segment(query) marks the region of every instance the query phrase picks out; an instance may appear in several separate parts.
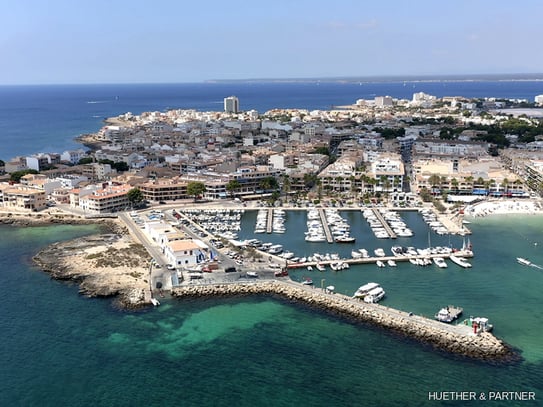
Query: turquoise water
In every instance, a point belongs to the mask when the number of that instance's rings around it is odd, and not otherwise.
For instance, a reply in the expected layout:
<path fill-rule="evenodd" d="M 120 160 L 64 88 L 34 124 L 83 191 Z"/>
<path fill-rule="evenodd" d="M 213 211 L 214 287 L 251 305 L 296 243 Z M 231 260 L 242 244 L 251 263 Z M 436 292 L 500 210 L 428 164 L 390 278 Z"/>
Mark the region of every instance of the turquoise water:
<path fill-rule="evenodd" d="M 532 216 L 505 216 L 481 219 L 470 225 L 474 233 L 471 239 L 476 254 L 471 271 L 451 265 L 443 271 L 434 267 L 420 268 L 405 264 L 382 270 L 370 265 L 358 266 L 342 272 L 311 273 L 313 279 L 336 285 L 341 292 L 350 293 L 364 282 L 379 281 L 388 292 L 383 304 L 430 316 L 441 306 L 449 303 L 462 305 L 468 314 L 488 316 L 494 324 L 496 334 L 520 350 L 524 361 L 513 365 L 499 366 L 458 358 L 380 329 L 353 323 L 298 305 L 269 297 L 196 300 L 165 300 L 160 308 L 138 312 L 123 312 L 115 309 L 110 300 L 79 297 L 76 285 L 52 280 L 32 266 L 31 256 L 48 243 L 89 233 L 97 229 L 87 226 L 55 226 L 39 228 L 0 228 L 0 284 L 4 288 L 0 303 L 0 361 L 0 405 L 25 406 L 90 406 L 178 406 L 352 406 L 356 405 L 407 406 L 436 405 L 436 401 L 428 401 L 428 392 L 455 391 L 534 391 L 537 402 L 486 402 L 491 405 L 540 405 L 543 397 L 543 369 L 541 298 L 543 271 L 518 265 L 514 258 L 521 256 L 543 265 L 542 239 L 543 218 Z M 323 244 L 319 251 L 300 242 L 305 213 L 288 213 L 287 234 L 282 236 L 260 235 L 280 242 L 294 251 L 350 252 L 350 245 Z M 392 242 L 374 240 L 356 213 L 350 213 L 353 223 L 360 230 L 355 247 L 388 247 Z M 422 247 L 428 240 L 427 229 L 416 213 L 404 215 L 416 234 L 410 245 Z M 252 235 L 252 212 L 244 217 L 246 233 Z M 430 236 L 432 243 L 442 238 L 448 245 L 448 237 Z M 294 279 L 303 277 L 308 271 L 293 272 Z M 462 242 L 453 238 L 451 244 L 458 245 Z"/>

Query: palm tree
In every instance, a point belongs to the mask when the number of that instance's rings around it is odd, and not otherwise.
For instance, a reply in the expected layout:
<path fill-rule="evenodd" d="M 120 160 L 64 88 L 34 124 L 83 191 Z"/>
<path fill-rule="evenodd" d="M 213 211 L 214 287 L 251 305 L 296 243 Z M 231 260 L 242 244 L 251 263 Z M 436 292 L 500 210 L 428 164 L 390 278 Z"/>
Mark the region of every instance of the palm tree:
<path fill-rule="evenodd" d="M 233 179 L 235 180 L 230 180 L 227 184 L 225 188 L 230 194 L 233 199 L 234 196 L 234 192 L 241 187 L 241 185 L 238 180 L 237 180 Z"/>
<path fill-rule="evenodd" d="M 508 178 L 504 178 L 502 181 L 502 184 L 504 188 L 504 194 L 507 194 L 508 190 L 509 182 Z"/>
<path fill-rule="evenodd" d="M 451 181 L 451 185 L 452 185 L 455 192 L 456 193 L 458 193 L 458 187 L 459 183 L 457 179 L 455 178 L 454 177 Z"/>

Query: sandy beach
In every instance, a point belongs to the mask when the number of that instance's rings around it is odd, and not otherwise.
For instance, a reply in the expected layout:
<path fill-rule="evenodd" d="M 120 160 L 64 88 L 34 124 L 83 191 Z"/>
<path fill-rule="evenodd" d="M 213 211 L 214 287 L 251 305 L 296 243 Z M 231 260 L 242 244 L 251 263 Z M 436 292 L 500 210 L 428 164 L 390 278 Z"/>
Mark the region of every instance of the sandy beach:
<path fill-rule="evenodd" d="M 517 214 L 543 214 L 543 204 L 538 200 L 528 200 L 524 199 L 518 200 L 512 200 L 509 199 L 505 200 L 491 200 L 477 203 L 472 205 L 468 205 L 465 209 L 464 212 L 466 216 L 477 217 L 492 215 Z"/>

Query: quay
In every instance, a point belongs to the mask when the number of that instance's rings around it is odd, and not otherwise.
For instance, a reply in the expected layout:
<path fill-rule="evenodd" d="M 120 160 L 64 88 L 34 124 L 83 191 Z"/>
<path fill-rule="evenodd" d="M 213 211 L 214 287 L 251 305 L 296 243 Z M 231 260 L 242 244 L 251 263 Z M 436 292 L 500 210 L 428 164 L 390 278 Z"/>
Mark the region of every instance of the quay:
<path fill-rule="evenodd" d="M 318 210 L 322 226 L 328 243 L 334 243 L 334 240 L 326 217 L 325 212 L 323 208 L 319 208 L 319 210 Z"/>
<path fill-rule="evenodd" d="M 329 265 L 333 263 L 337 263 L 339 261 L 347 263 L 350 265 L 355 264 L 368 264 L 375 263 L 379 260 L 385 262 L 392 260 L 396 262 L 401 262 L 408 261 L 411 259 L 423 259 L 428 258 L 432 259 L 436 257 L 440 258 L 447 259 L 452 255 L 463 258 L 468 258 L 473 257 L 473 252 L 469 251 L 458 251 L 458 252 L 434 254 L 430 254 L 407 256 L 392 256 L 378 257 L 356 258 L 333 260 L 320 260 L 318 263 L 322 265 Z M 289 268 L 303 268 L 309 266 L 316 267 L 317 262 L 306 262 L 304 263 L 290 263 L 286 266 Z"/>
<path fill-rule="evenodd" d="M 377 304 L 369 304 L 353 298 L 337 293 L 331 293 L 319 288 L 305 286 L 292 281 L 267 280 L 242 283 L 193 284 L 180 286 L 172 288 L 172 296 L 181 298 L 219 296 L 254 295 L 276 295 L 289 301 L 300 302 L 312 307 L 328 312 L 395 331 L 409 337 L 431 345 L 440 350 L 476 359 L 496 361 L 507 361 L 515 358 L 513 350 L 505 343 L 487 332 L 475 334 L 469 326 L 447 324 L 409 313 Z"/>
<path fill-rule="evenodd" d="M 388 223 L 377 208 L 373 208 L 372 211 L 373 213 L 379 221 L 389 236 L 389 237 L 393 239 L 397 238 L 397 236 Z"/>
<path fill-rule="evenodd" d="M 266 233 L 270 234 L 271 232 L 272 234 L 273 222 L 273 208 L 272 210 L 271 208 L 267 210 L 267 216 Z"/>

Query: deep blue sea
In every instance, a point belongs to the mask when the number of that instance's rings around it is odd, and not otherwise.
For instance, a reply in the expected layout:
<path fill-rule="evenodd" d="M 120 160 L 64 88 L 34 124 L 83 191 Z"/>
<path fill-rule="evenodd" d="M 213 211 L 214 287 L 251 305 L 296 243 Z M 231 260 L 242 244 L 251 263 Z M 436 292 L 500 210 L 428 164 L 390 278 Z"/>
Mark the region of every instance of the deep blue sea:
<path fill-rule="evenodd" d="M 463 306 L 467 315 L 487 316 L 495 326 L 495 334 L 518 349 L 523 361 L 510 365 L 494 365 L 455 357 L 380 329 L 350 322 L 301 306 L 267 297 L 196 300 L 164 300 L 160 307 L 138 312 L 121 312 L 107 299 L 88 299 L 80 296 L 75 284 L 55 281 L 32 265 L 31 258 L 39 249 L 53 242 L 96 232 L 94 226 L 57 226 L 26 228 L 0 227 L 0 344 L 0 406 L 347 406 L 498 405 L 502 406 L 543 405 L 543 296 L 543 271 L 517 264 L 515 257 L 525 257 L 543 266 L 543 217 L 526 215 L 477 218 L 470 225 L 475 253 L 472 269 L 466 270 L 451 265 L 446 269 L 416 267 L 406 263 L 382 270 L 367 264 L 337 273 L 330 271 L 310 275 L 317 283 L 334 284 L 340 292 L 349 294 L 368 281 L 378 281 L 388 292 L 382 304 L 430 316 L 447 303 Z M 100 128 L 102 118 L 129 111 L 164 110 L 170 108 L 195 108 L 199 110 L 222 110 L 222 98 L 234 94 L 240 97 L 242 108 L 263 111 L 275 107 L 325 108 L 380 94 L 410 98 L 413 84 L 236 84 L 0 87 L 0 158 L 40 151 L 62 151 L 73 146 L 71 137 Z M 318 252 L 348 254 L 353 247 L 389 249 L 393 242 L 374 239 L 359 212 L 345 213 L 357 238 L 355 245 L 308 244 L 299 238 L 305 226 L 304 212 L 288 212 L 286 235 L 265 235 L 267 241 L 281 243 L 300 256 Z M 543 93 L 543 84 L 537 82 L 415 83 L 416 89 L 436 95 L 492 96 L 533 99 L 533 95 Z M 429 242 L 427 228 L 417 213 L 404 213 L 403 217 L 416 235 L 393 243 L 423 247 Z M 470 403 L 430 401 L 427 393 L 472 391 L 487 399 Z M 490 392 L 522 392 L 536 392 L 536 402 L 489 401 Z M 248 211 L 243 218 L 241 237 L 252 237 L 256 213 Z M 431 244 L 460 246 L 461 240 L 430 234 Z M 308 271 L 292 272 L 292 279 L 302 279 Z"/>
<path fill-rule="evenodd" d="M 224 97 L 235 95 L 240 99 L 240 109 L 245 110 L 254 109 L 262 113 L 273 108 L 329 109 L 333 106 L 352 104 L 358 99 L 372 99 L 376 96 L 387 95 L 397 98 L 412 98 L 413 93 L 420 91 L 440 97 L 449 96 L 517 98 L 533 101 L 535 95 L 543 94 L 543 81 L 429 81 L 399 82 L 376 82 L 342 83 L 335 82 L 253 83 L 142 84 L 134 85 L 59 85 L 27 86 L 0 86 L 0 159 L 7 160 L 17 155 L 24 155 L 40 152 L 61 152 L 67 149 L 81 147 L 72 140 L 78 135 L 97 131 L 105 118 L 128 112 L 136 114 L 146 111 L 162 111 L 177 108 L 205 111 L 222 111 Z"/>

